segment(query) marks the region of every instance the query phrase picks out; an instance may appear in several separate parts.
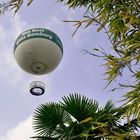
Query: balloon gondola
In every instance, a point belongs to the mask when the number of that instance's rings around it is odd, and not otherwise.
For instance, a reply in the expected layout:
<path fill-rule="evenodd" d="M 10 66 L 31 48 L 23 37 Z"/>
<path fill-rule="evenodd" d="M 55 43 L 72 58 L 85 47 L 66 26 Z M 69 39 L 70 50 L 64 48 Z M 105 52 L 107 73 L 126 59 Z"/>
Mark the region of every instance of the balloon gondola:
<path fill-rule="evenodd" d="M 17 38 L 15 42 L 14 49 L 14 56 L 16 61 L 21 68 L 28 73 L 36 75 L 40 75 L 47 74 L 50 72 L 51 72 L 58 66 L 61 61 L 63 54 L 63 46 L 61 41 L 59 37 L 53 32 L 45 28 L 33 28 L 28 30 L 27 30 L 20 34 Z M 36 84 L 36 88 L 39 89 L 38 84 Z M 36 94 L 37 96 L 37 93 L 33 93 L 34 95 Z M 44 94 L 45 86 L 43 91 Z M 40 91 L 38 90 L 33 90 L 35 91 Z M 32 92 L 31 93 L 32 90 L 30 90 L 31 94 Z M 39 95 L 43 95 L 41 94 L 39 93 Z M 34 87 L 35 89 L 35 84 Z"/>
<path fill-rule="evenodd" d="M 43 82 L 39 81 L 33 81 L 30 85 L 30 92 L 32 95 L 39 96 L 43 94 L 44 94 L 45 90 L 45 84 Z"/>

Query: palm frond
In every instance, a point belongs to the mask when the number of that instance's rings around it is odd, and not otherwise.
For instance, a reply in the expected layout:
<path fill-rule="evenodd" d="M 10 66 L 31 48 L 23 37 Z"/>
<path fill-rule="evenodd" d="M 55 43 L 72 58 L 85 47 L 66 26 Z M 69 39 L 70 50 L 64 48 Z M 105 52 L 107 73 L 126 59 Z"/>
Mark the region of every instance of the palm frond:
<path fill-rule="evenodd" d="M 96 112 L 98 108 L 98 102 L 87 98 L 88 97 L 82 96 L 79 94 L 70 94 L 69 96 L 65 97 L 66 96 L 62 97 L 63 101 L 64 102 L 60 102 L 64 109 L 79 122 L 89 117 L 94 115 L 95 117 L 96 113 Z"/>
<path fill-rule="evenodd" d="M 124 110 L 121 108 L 115 108 L 115 107 L 111 100 L 109 100 L 105 105 L 104 107 L 100 108 L 99 112 L 98 110 L 98 115 L 99 117 L 97 119 L 98 122 L 107 123 L 109 127 L 106 128 L 110 130 L 117 128 L 118 128 L 119 125 L 121 120 L 122 115 L 124 115 Z"/>
<path fill-rule="evenodd" d="M 69 115 L 59 104 L 53 103 L 49 103 L 45 104 L 41 104 L 35 111 L 33 118 L 33 127 L 36 133 L 41 136 L 46 136 L 55 135 L 56 131 L 59 131 L 59 128 L 64 129 L 65 129 L 65 123 L 69 121 L 71 119 Z"/>
<path fill-rule="evenodd" d="M 118 139 L 130 137 L 131 139 L 136 134 L 135 132 L 139 127 L 139 123 L 136 119 L 124 124 L 121 123 L 121 120 L 124 116 L 125 112 L 127 108 L 126 107 L 122 107 L 116 108 L 111 100 L 110 100 L 106 103 L 104 107 L 99 108 L 98 102 L 90 99 L 86 97 L 79 94 L 70 94 L 70 95 L 66 97 L 67 96 L 62 97 L 63 101 L 59 103 L 51 103 L 41 104 L 35 111 L 33 118 L 33 127 L 38 136 L 32 137 L 32 138 L 39 140 L 90 140 L 94 139 L 111 138 L 118 138 Z M 133 134 L 132 136 L 130 135 Z"/>

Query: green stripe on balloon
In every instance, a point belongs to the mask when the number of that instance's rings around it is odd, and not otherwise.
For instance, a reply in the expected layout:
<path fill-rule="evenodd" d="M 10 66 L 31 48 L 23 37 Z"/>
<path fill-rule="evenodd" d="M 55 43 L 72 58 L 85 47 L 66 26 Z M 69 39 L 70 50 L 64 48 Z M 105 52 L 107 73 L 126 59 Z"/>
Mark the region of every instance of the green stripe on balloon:
<path fill-rule="evenodd" d="M 18 46 L 18 45 L 27 40 L 37 38 L 42 38 L 47 39 L 52 41 L 58 45 L 62 52 L 63 54 L 63 46 L 61 41 L 59 37 L 53 32 L 47 29 L 43 28 L 34 28 L 27 30 L 20 34 L 16 40 L 15 43 L 14 50 L 15 52 L 15 50 Z"/>

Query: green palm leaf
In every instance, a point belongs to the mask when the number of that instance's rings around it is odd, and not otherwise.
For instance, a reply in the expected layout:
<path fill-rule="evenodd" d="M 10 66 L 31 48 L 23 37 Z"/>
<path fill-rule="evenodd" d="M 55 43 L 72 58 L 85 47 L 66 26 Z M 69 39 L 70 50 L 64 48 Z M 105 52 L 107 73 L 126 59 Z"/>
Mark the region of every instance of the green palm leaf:
<path fill-rule="evenodd" d="M 120 139 L 123 137 L 124 138 L 129 137 L 131 140 L 131 134 L 136 134 L 134 133 L 139 127 L 139 125 L 137 120 L 131 120 L 130 125 L 129 123 L 123 124 L 121 123 L 121 119 L 123 119 L 125 112 L 127 108 L 121 108 L 123 107 L 116 108 L 112 102 L 111 100 L 106 103 L 104 107 L 99 108 L 97 101 L 90 100 L 90 99 L 84 96 L 82 96 L 78 94 L 70 94 L 70 95 L 66 97 L 62 97 L 63 101 L 59 103 L 51 103 L 41 104 L 35 111 L 33 118 L 33 125 L 34 129 L 37 134 L 36 136 L 31 138 L 33 138 L 39 140 L 86 140 L 99 139 L 112 137 Z"/>
<path fill-rule="evenodd" d="M 82 96 L 79 94 L 71 94 L 67 97 L 62 97 L 63 101 L 64 102 L 60 102 L 64 109 L 79 122 L 80 122 L 85 119 L 91 116 L 95 116 L 96 114 L 96 112 L 98 108 L 98 102 L 96 101 L 91 100 L 84 96 Z"/>
<path fill-rule="evenodd" d="M 61 129 L 65 129 L 65 124 L 71 119 L 69 115 L 59 104 L 53 103 L 49 103 L 45 104 L 41 104 L 35 111 L 33 118 L 33 127 L 35 131 L 38 134 L 36 135 L 43 136 L 47 136 L 51 137 L 55 136 L 59 136 L 59 134 L 61 131 Z M 57 134 L 57 135 L 54 134 L 58 133 Z"/>
<path fill-rule="evenodd" d="M 118 114 L 118 109 L 116 108 L 115 107 L 111 100 L 109 100 L 105 105 L 104 107 L 100 108 L 99 112 L 98 112 L 100 117 L 97 119 L 99 122 L 105 122 L 109 124 L 110 128 L 111 128 L 113 127 L 111 126 L 116 127 L 119 121 L 120 117 L 120 115 L 118 116 L 117 112 Z"/>
<path fill-rule="evenodd" d="M 123 107 L 116 108 L 110 99 L 105 105 L 104 107 L 100 108 L 99 112 L 98 112 L 100 117 L 96 120 L 99 122 L 106 123 L 107 125 L 106 130 L 110 131 L 108 132 L 115 131 L 120 133 L 129 132 L 124 130 L 126 130 L 126 126 L 125 128 L 121 123 L 121 122 L 125 116 L 125 113 L 127 108 L 121 108 Z M 127 128 L 130 130 L 130 129 L 128 126 Z"/>

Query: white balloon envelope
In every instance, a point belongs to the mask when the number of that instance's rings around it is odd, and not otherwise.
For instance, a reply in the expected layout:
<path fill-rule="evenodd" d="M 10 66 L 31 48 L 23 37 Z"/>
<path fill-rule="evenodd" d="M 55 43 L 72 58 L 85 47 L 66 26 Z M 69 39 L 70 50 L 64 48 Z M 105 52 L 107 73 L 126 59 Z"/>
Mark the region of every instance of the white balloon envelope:
<path fill-rule="evenodd" d="M 20 34 L 16 40 L 15 42 L 14 51 L 14 55 L 17 62 L 21 68 L 27 72 L 32 74 L 39 75 L 46 74 L 52 71 L 57 67 L 61 60 L 63 55 L 63 46 L 59 37 L 53 32 L 47 29 L 43 28 L 34 28 L 27 30 Z"/>

